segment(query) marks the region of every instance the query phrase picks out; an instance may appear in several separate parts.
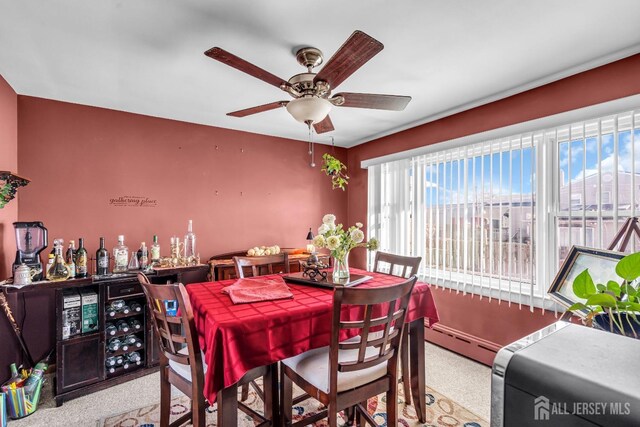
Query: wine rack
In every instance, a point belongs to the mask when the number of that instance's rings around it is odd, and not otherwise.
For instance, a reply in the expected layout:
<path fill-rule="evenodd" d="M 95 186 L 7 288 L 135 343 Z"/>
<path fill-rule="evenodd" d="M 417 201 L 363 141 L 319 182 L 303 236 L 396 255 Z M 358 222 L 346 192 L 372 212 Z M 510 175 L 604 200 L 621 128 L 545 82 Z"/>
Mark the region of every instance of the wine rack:
<path fill-rule="evenodd" d="M 141 287 L 136 281 L 113 284 L 108 284 L 105 291 L 106 295 L 103 308 L 105 315 L 104 339 L 105 343 L 104 369 L 106 379 L 114 378 L 145 367 L 148 342 L 150 335 L 147 327 L 146 310 L 146 301 Z M 129 359 L 132 353 L 136 353 L 141 357 L 137 362 Z M 114 333 L 106 330 L 110 324 L 117 329 Z M 135 342 L 128 342 L 127 338 L 134 338 Z M 126 324 L 127 330 L 121 329 Z M 128 313 L 122 310 L 127 307 Z M 135 324 L 140 325 L 137 330 Z M 115 364 L 109 363 L 116 360 Z M 137 311 L 133 307 L 138 307 Z"/>

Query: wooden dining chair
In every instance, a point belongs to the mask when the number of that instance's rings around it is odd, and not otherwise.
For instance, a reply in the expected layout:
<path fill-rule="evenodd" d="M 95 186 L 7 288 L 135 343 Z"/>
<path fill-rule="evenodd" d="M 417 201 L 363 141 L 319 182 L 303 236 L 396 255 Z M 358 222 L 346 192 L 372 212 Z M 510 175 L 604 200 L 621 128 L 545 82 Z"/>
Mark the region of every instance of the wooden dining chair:
<path fill-rule="evenodd" d="M 398 352 L 405 325 L 404 321 L 412 290 L 418 278 L 414 276 L 398 285 L 376 288 L 351 288 L 339 287 L 334 290 L 331 338 L 330 346 L 311 350 L 299 355 L 281 361 L 281 400 L 285 425 L 295 427 L 312 423 L 326 417 L 330 427 L 337 426 L 337 413 L 343 409 L 360 422 L 363 418 L 372 425 L 377 425 L 367 411 L 367 399 L 386 392 L 387 412 L 387 425 L 396 427 L 398 418 L 397 405 L 397 370 Z M 292 422 L 293 383 L 325 405 L 327 409 L 296 422 Z M 359 339 L 340 341 L 341 330 L 359 330 Z M 349 307 L 349 311 L 362 313 L 358 320 L 341 320 L 344 305 Z M 373 318 L 374 309 L 380 304 L 388 304 L 387 308 Z M 378 338 L 369 333 L 373 329 L 383 331 Z"/>
<path fill-rule="evenodd" d="M 251 268 L 251 277 L 270 274 L 285 273 L 290 273 L 290 268 L 288 254 L 285 252 L 276 255 L 248 257 L 250 256 L 234 256 L 233 259 L 237 278 L 243 278 L 248 277 L 245 273 L 246 269 Z M 249 384 L 254 389 L 261 399 L 263 396 L 263 391 L 254 380 L 241 387 L 241 401 L 247 401 L 249 390 Z M 279 270 L 275 267 L 280 265 L 284 266 Z"/>
<path fill-rule="evenodd" d="M 160 372 L 161 378 L 160 427 L 180 426 L 190 419 L 194 427 L 204 427 L 206 423 L 206 409 L 208 404 L 204 396 L 204 376 L 207 370 L 207 366 L 204 361 L 204 355 L 201 350 L 190 300 L 184 285 L 180 283 L 155 285 L 151 283 L 145 274 L 138 272 L 138 280 L 142 287 L 146 297 L 154 329 L 160 349 Z M 191 411 L 170 424 L 171 392 L 172 385 L 191 399 Z M 252 369 L 239 381 L 239 385 L 245 385 L 259 377 L 270 378 L 274 373 L 276 365 Z M 271 408 L 265 405 L 263 416 L 245 405 L 239 405 L 240 409 L 259 422 L 274 425 Z M 177 301 L 178 313 L 167 312 L 165 301 Z"/>
<path fill-rule="evenodd" d="M 207 368 L 204 364 L 189 298 L 185 288 L 181 283 L 157 285 L 151 284 L 146 275 L 138 272 L 138 279 L 145 294 L 160 350 L 161 399 L 160 406 L 160 427 L 180 426 L 190 419 L 193 425 L 197 427 L 203 427 L 207 424 L 205 410 L 207 406 L 203 393 L 204 387 L 204 373 Z M 169 424 L 171 401 L 171 384 L 191 399 L 191 411 Z M 176 301 L 179 308 L 179 313 L 172 314 L 167 312 L 165 301 Z"/>
<path fill-rule="evenodd" d="M 233 259 L 237 278 L 243 278 L 247 277 L 245 273 L 247 267 L 251 269 L 252 276 L 258 276 L 270 274 L 285 273 L 290 273 L 289 259 L 287 253 L 282 253 L 277 255 L 261 256 L 256 256 L 252 257 L 246 256 L 234 256 Z M 276 266 L 282 265 L 282 268 L 277 269 Z"/>
<path fill-rule="evenodd" d="M 373 270 L 375 272 L 406 278 L 418 274 L 419 266 L 421 262 L 421 257 L 415 257 L 403 256 L 377 251 L 375 256 Z M 409 333 L 408 329 L 402 337 L 400 356 L 403 388 L 405 397 L 405 402 L 410 405 L 412 401 L 409 368 Z"/>
<path fill-rule="evenodd" d="M 383 273 L 405 278 L 415 275 L 417 276 L 420 263 L 421 263 L 421 257 L 415 257 L 403 256 L 377 251 L 375 256 L 373 270 L 375 272 Z"/>

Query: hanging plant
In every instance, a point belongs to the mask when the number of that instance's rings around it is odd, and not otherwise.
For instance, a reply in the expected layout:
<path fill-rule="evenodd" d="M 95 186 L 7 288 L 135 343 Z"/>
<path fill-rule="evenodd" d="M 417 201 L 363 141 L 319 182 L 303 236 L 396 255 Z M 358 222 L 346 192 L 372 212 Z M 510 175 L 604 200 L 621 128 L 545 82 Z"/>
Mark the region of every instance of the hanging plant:
<path fill-rule="evenodd" d="M 0 208 L 2 208 L 10 201 L 15 197 L 18 187 L 27 185 L 30 181 L 28 179 L 20 177 L 8 171 L 0 171 L 0 181 L 5 181 L 0 187 Z"/>
<path fill-rule="evenodd" d="M 326 173 L 326 175 L 331 177 L 333 189 L 339 188 L 344 191 L 348 182 L 349 177 L 346 174 L 347 167 L 341 161 L 327 153 L 322 156 L 323 160 L 323 166 L 321 170 Z"/>

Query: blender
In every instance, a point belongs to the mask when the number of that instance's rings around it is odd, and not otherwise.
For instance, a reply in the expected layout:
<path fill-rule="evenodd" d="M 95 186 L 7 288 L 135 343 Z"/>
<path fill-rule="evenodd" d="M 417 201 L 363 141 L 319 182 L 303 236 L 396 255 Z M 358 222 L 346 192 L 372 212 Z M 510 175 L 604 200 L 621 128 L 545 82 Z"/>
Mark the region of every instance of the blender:
<path fill-rule="evenodd" d="M 15 229 L 17 250 L 15 260 L 12 271 L 15 271 L 21 264 L 25 264 L 35 273 L 33 277 L 34 281 L 42 280 L 43 276 L 43 267 L 40 257 L 40 253 L 47 247 L 48 243 L 47 237 L 48 233 L 42 222 L 36 221 L 34 222 L 14 222 L 13 224 Z"/>

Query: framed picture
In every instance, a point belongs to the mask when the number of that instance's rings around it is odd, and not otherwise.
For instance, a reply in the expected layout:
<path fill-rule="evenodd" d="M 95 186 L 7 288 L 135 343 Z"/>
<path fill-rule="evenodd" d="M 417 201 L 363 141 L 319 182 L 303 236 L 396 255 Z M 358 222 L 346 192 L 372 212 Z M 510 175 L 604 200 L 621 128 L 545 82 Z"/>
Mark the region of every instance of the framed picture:
<path fill-rule="evenodd" d="M 601 283 L 606 284 L 610 279 L 619 282 L 623 279 L 617 275 L 615 268 L 618 261 L 626 255 L 622 253 L 605 250 L 600 250 L 577 246 L 573 246 L 552 283 L 548 291 L 548 293 L 553 300 L 566 307 L 568 307 L 578 302 L 586 303 L 586 300 L 577 297 L 573 291 L 573 282 L 578 275 L 587 269 L 596 284 Z M 589 313 L 585 310 L 575 313 L 584 317 Z"/>

